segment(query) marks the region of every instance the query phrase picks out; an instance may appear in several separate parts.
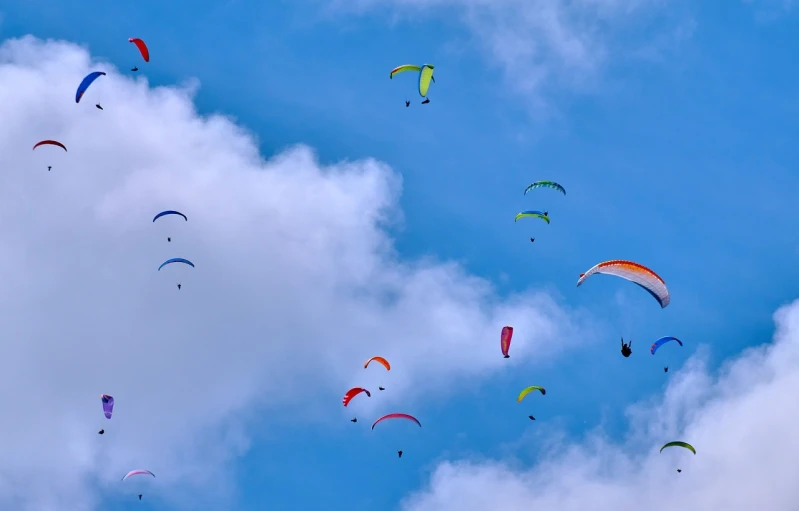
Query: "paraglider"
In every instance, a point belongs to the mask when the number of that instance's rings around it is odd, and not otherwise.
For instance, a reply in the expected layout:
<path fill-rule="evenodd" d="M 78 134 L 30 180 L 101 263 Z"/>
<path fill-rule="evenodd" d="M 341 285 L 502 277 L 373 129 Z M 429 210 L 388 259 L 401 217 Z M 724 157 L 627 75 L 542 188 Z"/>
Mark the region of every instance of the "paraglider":
<path fill-rule="evenodd" d="M 684 343 L 675 337 L 671 336 L 666 336 L 668 337 L 663 337 L 659 339 L 653 343 L 650 349 L 651 354 L 654 355 L 657 350 L 664 344 L 671 341 L 676 341 L 681 347 Z"/>
<path fill-rule="evenodd" d="M 431 81 L 435 84 L 435 80 L 433 76 L 434 66 L 429 64 L 424 64 L 423 66 L 409 65 L 402 65 L 395 68 L 390 72 L 390 80 L 397 74 L 408 71 L 412 71 L 419 72 L 418 91 L 420 95 L 426 99 L 421 104 L 426 104 L 430 102 L 429 98 L 426 98 Z M 406 105 L 410 103 L 408 100 Z"/>
<path fill-rule="evenodd" d="M 598 264 L 591 268 L 581 275 L 577 283 L 578 288 L 586 279 L 595 274 L 604 274 L 617 276 L 632 282 L 643 288 L 653 297 L 658 301 L 663 309 L 670 304 L 670 295 L 663 279 L 652 270 L 635 262 L 623 260 L 610 260 Z"/>
<path fill-rule="evenodd" d="M 138 38 L 129 38 L 128 41 L 136 45 L 140 52 L 145 62 L 149 62 L 150 58 L 149 52 L 148 48 L 142 39 Z"/>
<path fill-rule="evenodd" d="M 373 360 L 374 361 L 382 365 L 388 370 L 390 371 L 391 368 L 389 363 L 385 358 L 378 356 L 376 356 L 371 358 L 365 362 L 364 366 L 365 370 Z"/>
<path fill-rule="evenodd" d="M 65 152 L 67 151 L 67 147 L 62 143 L 58 141 L 54 140 L 48 140 L 50 139 L 46 140 L 43 140 L 39 142 L 38 142 L 33 146 L 33 150 L 34 150 L 38 147 L 45 145 L 51 145 L 56 146 L 62 148 Z"/>
<path fill-rule="evenodd" d="M 355 387 L 346 392 L 342 400 L 343 406 L 347 407 L 350 401 L 357 395 L 361 393 L 366 393 L 367 397 L 371 397 L 371 393 L 367 389 L 358 387 Z"/>
<path fill-rule="evenodd" d="M 76 103 L 79 103 L 85 93 L 90 85 L 98 78 L 107 74 L 104 72 L 95 71 L 88 74 L 80 83 L 76 92 Z M 98 108 L 101 108 L 98 103 Z"/>
<path fill-rule="evenodd" d="M 107 419 L 111 419 L 113 411 L 114 405 L 114 399 L 111 395 L 101 394 L 101 400 L 104 414 Z"/>
<path fill-rule="evenodd" d="M 538 181 L 531 184 L 525 189 L 524 194 L 525 195 L 530 191 L 537 188 L 550 188 L 559 191 L 565 195 L 567 194 L 564 187 L 557 183 L 552 181 Z"/>
<path fill-rule="evenodd" d="M 139 469 L 135 469 L 137 470 L 132 470 L 125 475 L 122 479 L 122 481 L 124 481 L 129 478 L 135 475 L 150 475 L 153 477 L 155 477 L 153 473 L 147 470 Z"/>
<path fill-rule="evenodd" d="M 509 358 L 509 350 L 513 334 L 513 327 L 506 326 L 501 329 L 501 351 L 504 357 L 505 358 Z"/>
<path fill-rule="evenodd" d="M 696 456 L 696 451 L 694 447 L 690 444 L 682 441 L 673 441 L 665 444 L 661 447 L 659 452 L 661 452 L 665 449 L 669 447 L 682 447 L 691 451 Z"/>
<path fill-rule="evenodd" d="M 550 221 L 549 217 L 544 212 L 538 211 L 531 210 L 527 211 L 524 211 L 517 214 L 514 221 L 517 221 L 522 218 L 529 218 L 527 217 L 535 218 L 539 218 L 543 220 L 549 225 Z"/>
<path fill-rule="evenodd" d="M 169 264 L 176 263 L 181 263 L 186 264 L 192 267 L 196 266 L 190 261 L 186 259 L 182 258 L 171 258 L 164 262 L 159 266 L 158 271 L 159 271 L 165 266 Z"/>
<path fill-rule="evenodd" d="M 625 344 L 622 336 L 621 341 L 621 351 L 622 355 L 626 358 L 630 356 L 632 352 L 631 351 L 631 339 L 628 344 Z"/>
<path fill-rule="evenodd" d="M 540 386 L 529 386 L 521 391 L 517 399 L 517 402 L 521 402 L 524 398 L 526 396 L 530 393 L 536 390 L 540 391 L 541 395 L 546 395 L 546 389 Z"/>
<path fill-rule="evenodd" d="M 164 216 L 173 215 L 177 215 L 183 217 L 186 222 L 188 220 L 185 214 L 182 213 L 178 211 L 172 210 L 166 210 L 161 212 L 154 216 L 152 222 L 154 222 L 158 219 Z"/>
<path fill-rule="evenodd" d="M 372 430 L 374 430 L 375 426 L 379 423 L 385 420 L 392 419 L 402 419 L 412 421 L 416 423 L 421 428 L 421 423 L 414 417 L 410 415 L 402 413 L 392 413 L 383 416 L 379 418 L 374 422 L 372 426 Z"/>
<path fill-rule="evenodd" d="M 694 447 L 690 444 L 682 441 L 673 441 L 665 444 L 660 448 L 660 452 L 669 447 L 682 447 L 691 451 L 696 456 L 696 451 Z M 681 473 L 681 469 L 678 468 L 676 472 Z"/>

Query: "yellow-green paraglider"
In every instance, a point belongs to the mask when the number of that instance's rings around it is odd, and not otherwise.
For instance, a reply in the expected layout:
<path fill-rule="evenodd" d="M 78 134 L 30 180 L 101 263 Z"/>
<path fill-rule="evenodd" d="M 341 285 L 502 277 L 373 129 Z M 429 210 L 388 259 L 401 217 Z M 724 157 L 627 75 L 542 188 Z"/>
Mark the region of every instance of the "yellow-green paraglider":
<path fill-rule="evenodd" d="M 665 444 L 661 447 L 660 452 L 662 452 L 665 448 L 672 447 L 682 447 L 687 449 L 691 451 L 696 456 L 696 450 L 692 445 L 685 442 L 679 441 L 674 441 Z"/>
<path fill-rule="evenodd" d="M 673 441 L 665 444 L 660 448 L 660 452 L 669 447 L 682 447 L 691 451 L 696 456 L 696 451 L 694 447 L 690 444 L 682 441 Z M 676 472 L 680 473 L 683 471 L 678 467 Z"/>
<path fill-rule="evenodd" d="M 524 398 L 527 395 L 532 392 L 536 390 L 540 391 L 542 395 L 546 395 L 546 391 L 543 387 L 539 386 L 529 386 L 521 391 L 517 399 L 517 402 L 521 402 Z"/>

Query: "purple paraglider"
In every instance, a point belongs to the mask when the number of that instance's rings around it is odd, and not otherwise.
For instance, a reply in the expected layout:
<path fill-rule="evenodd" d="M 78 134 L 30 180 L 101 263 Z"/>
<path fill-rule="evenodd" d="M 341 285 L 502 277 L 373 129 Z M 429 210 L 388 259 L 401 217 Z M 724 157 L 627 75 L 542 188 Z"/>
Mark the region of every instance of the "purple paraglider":
<path fill-rule="evenodd" d="M 101 397 L 103 408 L 104 414 L 107 419 L 111 419 L 114 405 L 114 399 L 111 395 L 102 394 Z"/>

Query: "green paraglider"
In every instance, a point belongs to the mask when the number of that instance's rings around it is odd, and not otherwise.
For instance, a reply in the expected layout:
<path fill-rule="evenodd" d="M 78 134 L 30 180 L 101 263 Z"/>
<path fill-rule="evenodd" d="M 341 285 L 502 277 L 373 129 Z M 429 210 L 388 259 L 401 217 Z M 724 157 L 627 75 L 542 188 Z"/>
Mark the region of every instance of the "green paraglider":
<path fill-rule="evenodd" d="M 665 448 L 672 447 L 682 447 L 687 449 L 691 451 L 696 456 L 696 450 L 692 445 L 685 442 L 679 441 L 674 441 L 665 444 L 659 449 L 661 453 Z"/>

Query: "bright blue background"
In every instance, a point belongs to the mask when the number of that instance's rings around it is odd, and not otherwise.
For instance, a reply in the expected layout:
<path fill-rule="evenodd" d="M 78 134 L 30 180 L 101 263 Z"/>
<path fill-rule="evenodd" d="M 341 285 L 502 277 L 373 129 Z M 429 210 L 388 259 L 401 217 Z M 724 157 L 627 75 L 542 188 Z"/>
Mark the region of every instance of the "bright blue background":
<path fill-rule="evenodd" d="M 616 439 L 624 434 L 623 406 L 660 390 L 666 380 L 664 362 L 675 370 L 702 343 L 709 344 L 713 367 L 746 347 L 770 339 L 772 311 L 797 295 L 793 285 L 798 277 L 795 191 L 797 186 L 799 83 L 795 61 L 799 23 L 790 15 L 760 23 L 751 8 L 739 2 L 703 2 L 687 12 L 697 21 L 694 35 L 658 62 L 613 58 L 604 75 L 608 88 L 588 97 L 561 92 L 549 97 L 563 120 L 540 123 L 478 51 L 449 52 L 444 45 L 467 35 L 453 20 L 391 23 L 383 16 L 325 18 L 308 3 L 158 1 L 115 2 L 91 0 L 78 7 L 51 0 L 6 2 L 0 33 L 3 39 L 27 34 L 87 44 L 93 53 L 125 70 L 137 64 L 153 84 L 174 84 L 196 76 L 202 83 L 197 99 L 200 112 L 230 114 L 258 134 L 266 156 L 300 141 L 317 149 L 323 162 L 374 156 L 403 174 L 405 227 L 395 233 L 402 256 L 432 255 L 462 261 L 471 272 L 492 279 L 503 293 L 542 286 L 559 292 L 564 303 L 611 317 L 606 340 L 545 366 L 536 378 L 551 390 L 546 398 L 523 410 L 514 402 L 525 369 L 506 372 L 472 392 L 418 410 L 426 427 L 402 441 L 407 455 L 399 463 L 394 450 L 408 428 L 387 427 L 384 440 L 346 428 L 320 431 L 319 426 L 286 422 L 274 424 L 269 438 L 259 438 L 240 466 L 239 509 L 322 509 L 355 511 L 394 508 L 403 496 L 423 483 L 436 461 L 450 457 L 515 455 L 532 462 L 536 453 L 506 445 L 528 431 L 541 436 L 562 427 L 575 436 L 601 422 Z M 654 268 L 667 280 L 674 302 L 662 311 L 646 293 L 621 281 L 601 277 L 576 290 L 577 276 L 595 263 L 610 258 L 633 259 Z M 404 62 L 436 64 L 437 83 L 431 87 L 432 104 L 420 107 L 413 77 L 388 81 L 388 70 Z M 567 187 L 567 197 L 545 190 L 523 197 L 524 186 L 538 179 L 554 179 Z M 666 346 L 655 361 L 647 346 L 660 335 L 675 335 L 686 341 L 686 347 Z M 549 209 L 553 224 L 512 221 L 518 210 Z M 127 37 L 142 37 L 150 46 L 153 62 L 144 65 Z M 618 351 L 618 334 L 634 336 L 633 357 L 623 360 Z M 628 313 L 614 300 L 621 291 Z M 531 424 L 525 416 L 532 411 L 539 420 Z M 630 46 L 644 36 L 630 33 Z M 156 505 L 134 502 L 137 510 Z"/>

